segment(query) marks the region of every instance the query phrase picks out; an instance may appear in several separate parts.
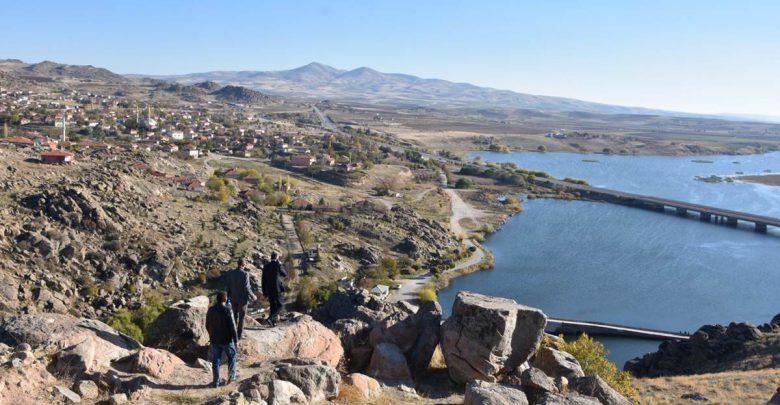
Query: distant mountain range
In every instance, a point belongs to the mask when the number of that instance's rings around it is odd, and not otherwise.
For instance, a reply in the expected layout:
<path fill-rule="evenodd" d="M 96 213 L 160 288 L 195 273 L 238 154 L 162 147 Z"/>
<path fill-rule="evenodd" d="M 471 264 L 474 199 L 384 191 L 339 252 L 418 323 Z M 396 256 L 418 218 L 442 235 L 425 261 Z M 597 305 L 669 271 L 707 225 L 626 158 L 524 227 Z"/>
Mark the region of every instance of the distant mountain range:
<path fill-rule="evenodd" d="M 568 98 L 526 94 L 437 79 L 427 79 L 405 74 L 383 73 L 364 66 L 353 70 L 343 70 L 315 62 L 291 70 L 275 71 L 219 71 L 163 76 L 140 76 L 189 84 L 207 81 L 248 87 L 275 95 L 357 102 L 417 105 L 436 107 L 472 107 L 513 108 L 586 112 L 608 114 L 641 114 L 691 116 L 695 114 L 666 111 L 637 107 L 620 106 L 591 102 Z"/>

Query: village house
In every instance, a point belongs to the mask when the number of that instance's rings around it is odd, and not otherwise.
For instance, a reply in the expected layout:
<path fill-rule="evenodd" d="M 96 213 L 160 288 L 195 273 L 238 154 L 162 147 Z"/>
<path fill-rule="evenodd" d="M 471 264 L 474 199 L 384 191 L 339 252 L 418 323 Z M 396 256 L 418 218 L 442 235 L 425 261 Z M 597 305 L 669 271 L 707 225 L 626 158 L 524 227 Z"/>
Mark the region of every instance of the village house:
<path fill-rule="evenodd" d="M 73 153 L 67 151 L 59 150 L 52 150 L 41 153 L 40 158 L 42 163 L 47 164 L 63 164 L 72 162 L 74 157 Z"/>
<path fill-rule="evenodd" d="M 290 160 L 291 166 L 302 167 L 307 167 L 312 165 L 317 161 L 313 156 L 306 154 L 299 154 L 294 156 Z"/>
<path fill-rule="evenodd" d="M 0 139 L 0 144 L 4 144 L 11 145 L 21 148 L 32 147 L 35 145 L 34 141 L 28 138 L 24 137 L 10 137 L 6 138 Z"/>

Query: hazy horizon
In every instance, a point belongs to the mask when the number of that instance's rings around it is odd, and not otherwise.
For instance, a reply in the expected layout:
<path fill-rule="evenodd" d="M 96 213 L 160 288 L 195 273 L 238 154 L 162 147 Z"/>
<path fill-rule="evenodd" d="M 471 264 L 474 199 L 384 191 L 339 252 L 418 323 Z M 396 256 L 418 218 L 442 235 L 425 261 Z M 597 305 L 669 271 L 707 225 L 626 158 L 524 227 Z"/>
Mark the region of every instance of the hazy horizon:
<path fill-rule="evenodd" d="M 103 67 L 122 74 L 167 75 L 215 71 L 268 71 L 292 69 L 314 61 L 346 70 L 364 66 L 386 73 L 400 73 L 532 94 L 571 98 L 607 104 L 706 114 L 726 114 L 780 117 L 780 80 L 775 73 L 780 70 L 780 4 L 764 0 L 746 4 L 733 1 L 659 2 L 640 4 L 606 1 L 595 4 L 564 1 L 548 2 L 494 2 L 478 5 L 465 2 L 392 2 L 366 3 L 350 1 L 255 4 L 241 1 L 191 3 L 175 1 L 153 4 L 83 2 L 77 7 L 51 1 L 30 4 L 8 4 L 5 9 L 12 18 L 4 23 L 7 40 L 0 44 L 0 57 L 33 62 L 47 61 Z"/>

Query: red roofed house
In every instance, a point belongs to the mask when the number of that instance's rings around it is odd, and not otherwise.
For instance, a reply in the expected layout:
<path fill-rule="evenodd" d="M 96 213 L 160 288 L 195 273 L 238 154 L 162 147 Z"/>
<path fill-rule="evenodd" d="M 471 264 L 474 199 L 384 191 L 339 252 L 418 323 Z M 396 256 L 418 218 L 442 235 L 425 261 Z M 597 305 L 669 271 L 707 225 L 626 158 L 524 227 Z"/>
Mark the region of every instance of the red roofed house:
<path fill-rule="evenodd" d="M 51 150 L 43 152 L 40 156 L 42 163 L 49 164 L 61 164 L 68 163 L 72 162 L 74 157 L 73 153 L 67 151 L 59 150 Z"/>
<path fill-rule="evenodd" d="M 291 205 L 294 209 L 303 210 L 311 209 L 312 208 L 312 204 L 308 201 L 307 200 L 302 198 L 298 198 L 293 201 Z"/>
<path fill-rule="evenodd" d="M 0 143 L 5 143 L 17 146 L 18 147 L 30 147 L 34 146 L 34 141 L 28 138 L 22 137 L 10 137 L 8 138 L 0 139 Z"/>

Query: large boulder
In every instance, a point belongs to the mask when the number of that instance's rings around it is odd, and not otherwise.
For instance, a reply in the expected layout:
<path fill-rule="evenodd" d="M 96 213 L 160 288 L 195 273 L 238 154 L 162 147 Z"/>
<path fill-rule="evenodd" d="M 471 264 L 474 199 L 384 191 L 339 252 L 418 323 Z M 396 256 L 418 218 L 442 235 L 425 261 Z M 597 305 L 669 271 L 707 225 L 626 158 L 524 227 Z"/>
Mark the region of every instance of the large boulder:
<path fill-rule="evenodd" d="M 566 352 L 553 349 L 549 347 L 540 347 L 531 360 L 531 364 L 535 367 L 541 370 L 549 376 L 555 378 L 560 377 L 564 377 L 570 380 L 574 378 L 583 377 L 584 373 L 579 363 L 574 356 Z"/>
<path fill-rule="evenodd" d="M 254 399 L 260 399 L 272 402 L 269 398 L 273 399 L 275 381 L 282 381 L 295 387 L 294 391 L 285 389 L 285 392 L 300 391 L 304 402 L 320 403 L 338 396 L 341 382 L 340 374 L 332 367 L 321 360 L 315 359 L 291 359 L 287 360 L 267 362 L 256 365 L 253 376 L 240 382 L 239 390 Z M 278 397 L 276 401 L 282 401 Z"/>
<path fill-rule="evenodd" d="M 325 361 L 317 359 L 292 359 L 276 363 L 277 365 L 275 372 L 278 379 L 290 382 L 294 384 L 302 390 L 306 397 L 310 402 L 317 403 L 322 402 L 328 399 L 338 396 L 341 377 L 335 368 L 328 365 Z"/>
<path fill-rule="evenodd" d="M 497 381 L 499 375 L 513 370 L 526 361 L 534 354 L 542 339 L 547 318 L 541 310 L 521 305 L 510 299 L 493 297 L 462 291 L 458 293 L 453 307 L 452 316 L 447 319 L 442 327 L 442 350 L 450 376 L 456 383 L 464 384 L 474 380 Z"/>
<path fill-rule="evenodd" d="M 525 393 L 517 386 L 511 386 L 489 383 L 484 381 L 476 380 L 467 385 L 464 397 L 464 405 L 528 405 L 529 403 Z"/>
<path fill-rule="evenodd" d="M 611 387 L 600 377 L 596 375 L 594 376 L 583 377 L 570 380 L 569 385 L 570 389 L 583 395 L 597 398 L 603 405 L 630 405 L 633 403 Z"/>
<path fill-rule="evenodd" d="M 179 369 L 187 366 L 183 361 L 171 353 L 163 350 L 146 347 L 124 358 L 117 360 L 117 363 L 125 367 L 129 372 L 145 374 L 160 379 L 166 379 Z"/>
<path fill-rule="evenodd" d="M 140 344 L 131 338 L 116 331 L 104 323 L 90 319 L 78 318 L 64 314 L 42 313 L 11 318 L 0 326 L 0 342 L 14 346 L 25 343 L 34 348 L 40 349 L 54 357 L 54 370 L 59 373 L 75 376 L 85 373 L 104 371 L 110 367 L 112 361 L 127 356 L 134 350 L 141 348 Z"/>
<path fill-rule="evenodd" d="M 403 353 L 399 347 L 391 343 L 380 343 L 374 349 L 368 369 L 368 374 L 381 379 L 396 380 L 411 380 L 412 376 Z"/>
<path fill-rule="evenodd" d="M 279 360 L 295 358 L 314 358 L 322 360 L 332 367 L 336 367 L 342 359 L 344 351 L 337 335 L 310 316 L 296 313 L 291 313 L 274 328 L 264 329 L 244 329 L 244 335 L 238 344 L 239 359 L 247 363 L 258 363 L 266 361 Z"/>
<path fill-rule="evenodd" d="M 149 325 L 144 343 L 148 346 L 167 350 L 188 361 L 193 361 L 199 357 L 205 356 L 209 339 L 205 326 L 205 320 L 209 305 L 209 299 L 205 296 L 198 296 L 193 298 L 176 302 L 169 307 Z"/>
<path fill-rule="evenodd" d="M 439 344 L 441 336 L 441 329 L 442 309 L 438 302 L 430 301 L 421 304 L 414 317 L 418 333 L 413 347 L 407 354 L 408 363 L 411 371 L 415 377 L 425 372 L 428 368 L 436 348 Z"/>
<path fill-rule="evenodd" d="M 535 367 L 531 367 L 522 372 L 521 377 L 522 385 L 528 395 L 534 402 L 548 393 L 557 393 L 558 391 L 554 379 L 548 376 L 541 370 Z"/>

